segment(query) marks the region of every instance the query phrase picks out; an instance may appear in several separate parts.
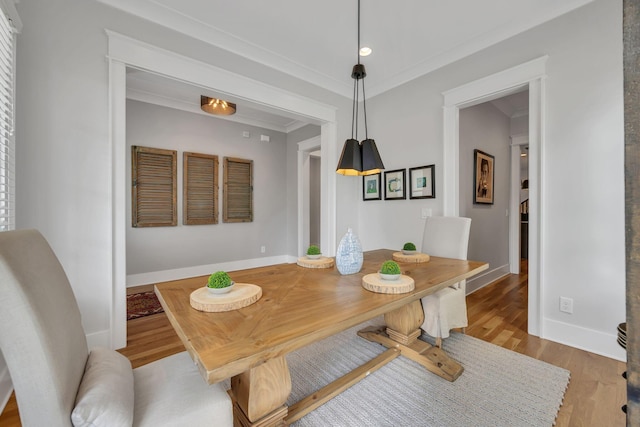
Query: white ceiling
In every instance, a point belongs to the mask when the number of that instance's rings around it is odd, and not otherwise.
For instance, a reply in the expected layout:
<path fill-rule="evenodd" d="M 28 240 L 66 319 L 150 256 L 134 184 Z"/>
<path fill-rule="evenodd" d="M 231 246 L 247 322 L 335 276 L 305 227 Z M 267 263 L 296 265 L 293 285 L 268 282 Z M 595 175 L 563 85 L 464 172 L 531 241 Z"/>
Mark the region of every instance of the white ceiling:
<path fill-rule="evenodd" d="M 333 0 L 314 1 L 290 0 L 253 1 L 205 0 L 97 0 L 104 3 L 232 52 L 347 97 L 352 97 L 351 69 L 357 60 L 357 1 Z M 373 48 L 373 54 L 360 60 L 367 68 L 366 86 L 369 98 L 584 5 L 593 0 L 395 0 L 361 0 L 361 44 Z M 297 126 L 289 119 L 276 121 L 279 129 Z M 132 85 L 145 79 L 146 73 L 131 74 Z M 258 114 L 257 120 L 276 120 Z M 140 83 L 149 91 L 151 86 Z"/>
<path fill-rule="evenodd" d="M 514 118 L 526 115 L 528 115 L 529 91 L 524 89 L 523 91 L 494 100 L 490 102 L 505 115 L 510 118 Z"/>

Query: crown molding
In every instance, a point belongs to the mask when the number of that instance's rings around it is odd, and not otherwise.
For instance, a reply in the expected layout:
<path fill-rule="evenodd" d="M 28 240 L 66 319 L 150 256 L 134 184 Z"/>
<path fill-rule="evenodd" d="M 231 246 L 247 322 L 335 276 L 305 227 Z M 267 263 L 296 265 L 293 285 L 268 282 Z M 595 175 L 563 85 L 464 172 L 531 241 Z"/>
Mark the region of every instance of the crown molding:
<path fill-rule="evenodd" d="M 150 0 L 96 0 L 104 4 L 163 26 L 266 66 L 348 98 L 352 98 L 352 86 L 349 82 L 326 75 L 277 53 L 260 47 L 256 44 L 240 38 L 220 29 L 184 15 L 173 9 Z M 583 6 L 595 0 L 565 0 L 556 4 L 554 8 L 541 10 L 536 14 L 523 16 L 507 24 L 478 35 L 473 40 L 415 63 L 408 68 L 378 83 L 369 82 L 367 86 L 369 98 L 373 97 L 459 60 Z M 10 2 L 14 0 L 1 0 Z"/>
<path fill-rule="evenodd" d="M 380 84 L 368 86 L 368 93 L 373 97 L 445 66 L 519 34 L 590 3 L 595 0 L 569 0 L 561 2 L 557 2 L 555 10 L 544 10 L 533 16 L 523 16 L 520 20 L 514 21 L 509 24 L 480 35 L 470 42 L 459 45 L 457 48 L 446 51 L 436 56 L 423 60 L 405 71 L 385 80 Z"/>
<path fill-rule="evenodd" d="M 343 96 L 350 97 L 352 90 L 351 84 L 333 78 L 308 67 L 295 62 L 281 55 L 263 48 L 219 29 L 183 15 L 172 9 L 147 0 L 134 1 L 126 0 L 96 0 L 99 2 L 160 25 L 228 51 L 237 55 L 308 82 Z"/>

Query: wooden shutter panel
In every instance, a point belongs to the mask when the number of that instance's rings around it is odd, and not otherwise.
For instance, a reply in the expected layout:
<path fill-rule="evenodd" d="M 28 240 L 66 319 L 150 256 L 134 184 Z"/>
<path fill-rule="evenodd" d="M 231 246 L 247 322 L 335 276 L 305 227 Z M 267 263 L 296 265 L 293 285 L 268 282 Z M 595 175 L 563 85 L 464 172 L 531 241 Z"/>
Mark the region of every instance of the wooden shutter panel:
<path fill-rule="evenodd" d="M 173 226 L 177 226 L 177 151 L 135 146 L 132 146 L 132 227 Z"/>
<path fill-rule="evenodd" d="M 252 184 L 252 171 L 253 161 L 243 159 L 224 157 L 224 188 L 223 195 L 224 199 L 223 210 L 223 222 L 252 222 L 253 219 L 252 200 L 253 189 Z"/>
<path fill-rule="evenodd" d="M 217 224 L 218 220 L 218 156 L 212 155 L 184 152 L 183 157 L 183 225 Z"/>

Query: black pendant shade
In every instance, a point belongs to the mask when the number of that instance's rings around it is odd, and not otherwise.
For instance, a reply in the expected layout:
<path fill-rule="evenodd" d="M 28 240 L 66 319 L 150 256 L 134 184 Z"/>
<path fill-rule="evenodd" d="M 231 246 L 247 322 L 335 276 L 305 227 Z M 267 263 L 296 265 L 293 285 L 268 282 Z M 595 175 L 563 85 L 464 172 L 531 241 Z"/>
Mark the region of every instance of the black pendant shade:
<path fill-rule="evenodd" d="M 374 139 L 366 139 L 361 143 L 362 163 L 362 171 L 360 175 L 369 175 L 378 173 L 385 168 L 376 146 Z"/>
<path fill-rule="evenodd" d="M 366 100 L 365 94 L 364 79 L 366 76 L 366 71 L 358 56 L 358 63 L 353 67 L 351 76 L 354 80 L 354 90 L 352 124 L 352 133 L 351 138 L 346 140 L 342 152 L 336 171 L 338 173 L 343 175 L 354 176 L 370 175 L 379 173 L 384 169 L 384 165 L 378 151 L 374 140 L 368 138 L 367 131 Z M 365 139 L 360 143 L 357 138 L 358 127 L 359 99 L 359 83 L 362 81 L 363 107 L 365 130 Z M 360 0 L 358 0 L 358 52 L 360 48 Z"/>
<path fill-rule="evenodd" d="M 337 168 L 337 173 L 350 176 L 357 176 L 361 174 L 362 170 L 362 155 L 360 143 L 354 139 L 348 139 L 345 143 L 343 149 Z"/>

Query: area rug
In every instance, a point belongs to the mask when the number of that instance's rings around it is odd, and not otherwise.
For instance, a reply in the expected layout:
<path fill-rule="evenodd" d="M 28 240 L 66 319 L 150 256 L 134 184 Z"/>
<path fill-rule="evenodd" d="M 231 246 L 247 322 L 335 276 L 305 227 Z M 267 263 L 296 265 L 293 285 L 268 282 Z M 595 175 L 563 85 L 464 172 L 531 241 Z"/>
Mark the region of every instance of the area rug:
<path fill-rule="evenodd" d="M 570 378 L 568 371 L 463 334 L 454 333 L 444 341 L 443 349 L 454 359 L 460 362 L 466 370 L 453 384 L 427 371 L 417 363 L 400 356 L 292 425 L 296 427 L 315 426 L 390 426 L 456 426 L 510 426 L 552 426 L 555 420 Z M 287 355 L 292 377 L 292 392 L 287 404 L 291 405 L 384 351 L 382 346 L 365 340 L 355 335 L 358 330 L 372 324 L 383 324 L 380 318 L 356 327 Z M 419 338 L 431 342 L 429 337 L 424 336 Z"/>
<path fill-rule="evenodd" d="M 135 319 L 146 316 L 163 312 L 163 310 L 153 290 L 148 292 L 136 293 L 135 294 L 127 295 L 127 320 Z"/>

